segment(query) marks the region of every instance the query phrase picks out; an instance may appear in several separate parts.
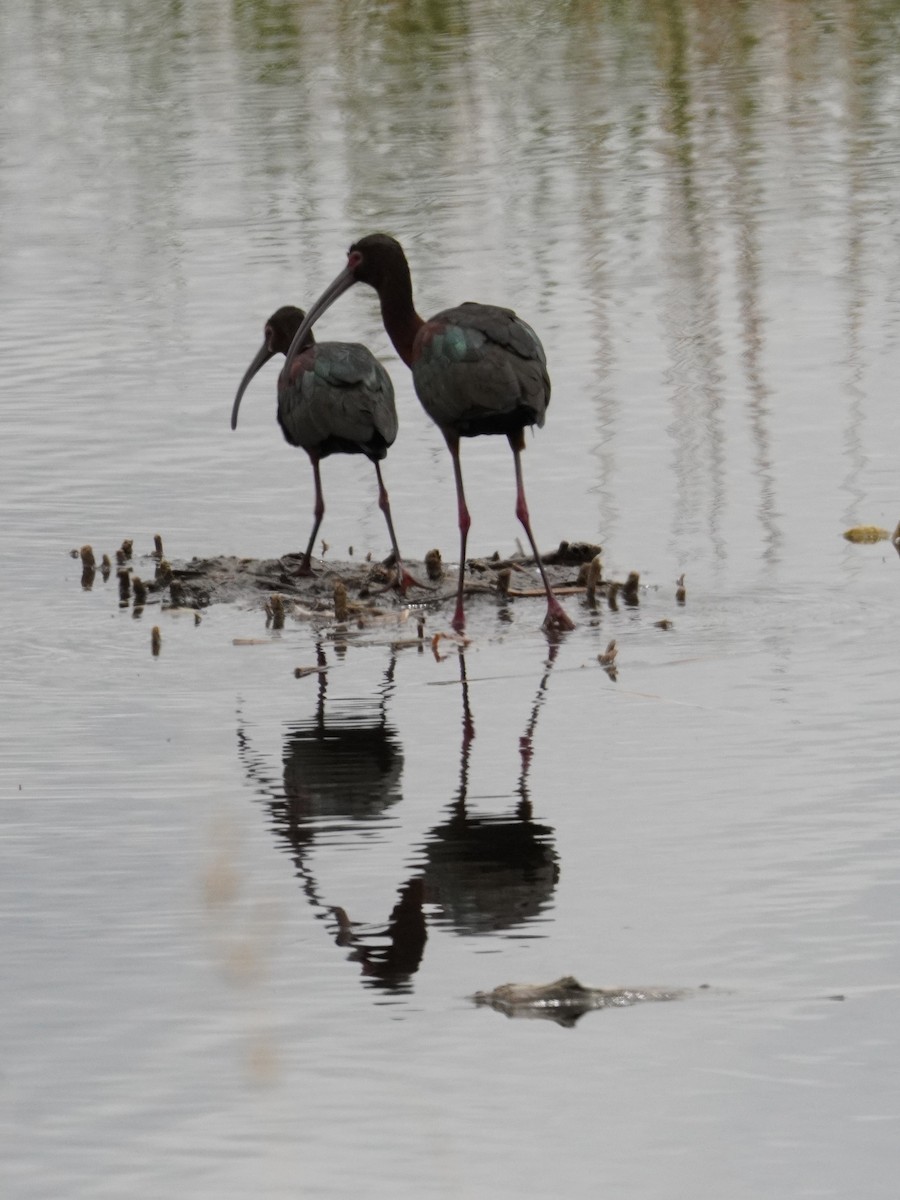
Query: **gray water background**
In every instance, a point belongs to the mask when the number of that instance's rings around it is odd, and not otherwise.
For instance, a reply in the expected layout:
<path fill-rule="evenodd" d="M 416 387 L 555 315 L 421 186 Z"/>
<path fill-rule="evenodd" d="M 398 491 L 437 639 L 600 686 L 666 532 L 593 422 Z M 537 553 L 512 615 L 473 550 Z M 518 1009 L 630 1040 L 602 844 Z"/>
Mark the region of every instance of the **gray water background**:
<path fill-rule="evenodd" d="M 0 30 L 0 546 L 0 937 L 0 1171 L 10 1197 L 518 1197 L 606 1193 L 643 1197 L 894 1197 L 900 1163 L 898 685 L 900 563 L 890 543 L 853 547 L 840 536 L 851 524 L 896 525 L 900 303 L 900 5 L 893 3 L 353 3 L 42 4 L 4 5 Z M 467 742 L 458 659 L 389 650 L 397 629 L 373 630 L 342 652 L 307 621 L 271 635 L 257 607 L 214 606 L 202 618 L 118 609 L 114 579 L 85 592 L 69 550 L 86 542 L 109 554 L 128 536 L 145 555 L 159 531 L 169 555 L 277 555 L 305 544 L 313 502 L 309 466 L 275 426 L 275 367 L 255 381 L 236 434 L 227 425 L 233 393 L 275 306 L 309 302 L 340 268 L 351 240 L 380 228 L 404 241 L 423 314 L 469 298 L 512 305 L 541 332 L 555 389 L 546 427 L 530 440 L 524 466 L 538 542 L 601 541 L 608 575 L 642 572 L 641 608 L 594 614 L 567 598 L 579 627 L 554 650 L 540 632 L 540 601 L 473 608 L 465 664 L 474 741 Z M 436 545 L 452 563 L 457 543 L 450 460 L 382 330 L 375 296 L 358 287 L 329 314 L 321 335 L 366 341 L 393 373 L 403 427 L 385 467 L 402 548 L 415 559 Z M 567 972 L 592 985 L 712 986 L 677 1003 L 587 1014 L 572 1030 L 474 1008 L 470 994 L 512 980 L 546 981 Z M 465 788 L 467 812 L 490 828 L 517 828 L 527 800 L 543 866 L 520 891 L 437 853 Z M 512 466 L 502 438 L 464 445 L 474 555 L 515 549 Z M 324 464 L 330 558 L 387 551 L 368 467 L 349 459 Z M 371 965 L 399 893 L 423 880 L 427 940 L 414 968 L 386 985 Z M 321 775 L 303 748 L 322 727 L 348 751 Z M 285 797 L 299 797 L 304 817 L 292 843 L 284 831 Z M 616 684 L 596 662 L 611 637 L 620 649 Z M 323 650 L 328 681 L 293 676 Z M 161 625 L 162 654 L 150 655 L 150 624 Z M 687 605 L 675 604 L 675 578 L 685 572 Z M 357 936 L 341 939 L 340 908 Z"/>

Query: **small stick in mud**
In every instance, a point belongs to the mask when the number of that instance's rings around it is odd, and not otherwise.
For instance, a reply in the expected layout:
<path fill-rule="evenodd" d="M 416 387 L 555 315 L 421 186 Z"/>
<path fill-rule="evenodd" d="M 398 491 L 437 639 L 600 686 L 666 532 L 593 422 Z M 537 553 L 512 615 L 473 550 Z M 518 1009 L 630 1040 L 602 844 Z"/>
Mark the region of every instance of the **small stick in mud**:
<path fill-rule="evenodd" d="M 151 631 L 151 650 L 153 657 L 158 657 L 160 652 L 161 644 L 161 634 L 159 626 L 154 626 Z"/>
<path fill-rule="evenodd" d="M 157 533 L 154 536 L 154 550 L 151 556 L 161 560 L 163 559 L 163 544 L 161 535 Z"/>
<path fill-rule="evenodd" d="M 111 573 L 112 566 L 108 554 L 103 554 L 101 562 L 101 573 L 104 581 L 108 580 Z"/>
<path fill-rule="evenodd" d="M 119 587 L 119 595 L 120 601 L 123 605 L 128 603 L 131 593 L 131 584 L 130 575 L 127 570 L 123 569 L 118 571 L 117 575 Z"/>
<path fill-rule="evenodd" d="M 146 603 L 147 587 L 139 577 L 133 576 L 131 580 L 134 597 L 134 608 L 142 607 Z"/>
<path fill-rule="evenodd" d="M 608 607 L 613 611 L 618 611 L 618 595 L 622 587 L 621 583 L 614 581 L 609 584 L 607 595 L 607 599 Z"/>
<path fill-rule="evenodd" d="M 675 595 L 676 601 L 679 605 L 684 605 L 686 598 L 686 591 L 684 582 L 685 578 L 684 573 L 682 573 L 676 582 L 676 591 Z"/>

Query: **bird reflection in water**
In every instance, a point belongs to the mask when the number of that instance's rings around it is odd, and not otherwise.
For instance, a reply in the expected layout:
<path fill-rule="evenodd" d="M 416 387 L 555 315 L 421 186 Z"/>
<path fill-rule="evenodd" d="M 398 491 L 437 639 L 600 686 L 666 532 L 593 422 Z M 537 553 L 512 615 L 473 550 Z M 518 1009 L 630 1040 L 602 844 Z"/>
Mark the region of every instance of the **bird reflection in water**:
<path fill-rule="evenodd" d="M 296 724 L 285 734 L 282 781 L 267 778 L 264 764 L 254 752 L 246 729 L 239 728 L 239 752 L 246 770 L 265 796 L 274 831 L 288 846 L 306 897 L 327 924 L 336 942 L 361 968 L 365 984 L 393 994 L 408 993 L 427 941 L 426 908 L 436 910 L 436 919 L 463 935 L 511 930 L 536 918 L 547 907 L 560 873 L 551 828 L 534 823 L 528 788 L 534 733 L 558 647 L 552 645 L 520 744 L 521 767 L 516 790 L 518 800 L 513 813 L 505 817 L 475 816 L 468 811 L 469 760 L 475 733 L 464 651 L 459 652 L 462 716 L 459 786 L 444 820 L 426 835 L 417 866 L 398 889 L 398 898 L 385 924 L 353 921 L 344 907 L 325 901 L 314 874 L 311 851 L 317 838 L 381 819 L 402 796 L 403 755 L 397 732 L 387 717 L 397 663 L 393 654 L 378 693 L 377 706 L 355 714 L 326 712 L 327 671 L 321 670 L 315 719 Z M 318 650 L 319 667 L 328 666 L 323 649 Z"/>
<path fill-rule="evenodd" d="M 479 934 L 509 930 L 533 920 L 547 907 L 560 875 L 552 828 L 534 822 L 528 784 L 536 725 L 559 647 L 551 642 L 549 656 L 533 702 L 527 726 L 519 741 L 521 765 L 516 791 L 518 799 L 514 812 L 506 817 L 472 815 L 468 803 L 470 749 L 475 736 L 475 725 L 470 703 L 464 651 L 459 652 L 460 677 L 463 711 L 459 789 L 449 808 L 448 818 L 429 832 L 424 845 L 426 890 L 428 901 L 439 909 L 442 921 L 461 934 Z"/>
<path fill-rule="evenodd" d="M 386 718 L 394 681 L 396 658 L 392 653 L 374 708 L 331 714 L 326 711 L 327 659 L 321 646 L 317 652 L 319 671 L 316 713 L 313 720 L 291 725 L 284 739 L 282 782 L 267 779 L 263 763 L 255 755 L 245 730 L 238 728 L 239 752 L 248 773 L 264 793 L 275 833 L 288 845 L 299 880 L 310 903 L 331 926 L 338 945 L 351 948 L 351 957 L 362 964 L 363 973 L 372 983 L 396 991 L 408 990 L 408 981 L 419 965 L 426 940 L 420 881 L 412 880 L 400 889 L 400 898 L 385 928 L 366 927 L 365 933 L 351 923 L 342 907 L 328 904 L 322 896 L 311 865 L 311 852 L 317 837 L 347 831 L 384 818 L 388 810 L 402 797 L 403 754 L 397 731 Z"/>

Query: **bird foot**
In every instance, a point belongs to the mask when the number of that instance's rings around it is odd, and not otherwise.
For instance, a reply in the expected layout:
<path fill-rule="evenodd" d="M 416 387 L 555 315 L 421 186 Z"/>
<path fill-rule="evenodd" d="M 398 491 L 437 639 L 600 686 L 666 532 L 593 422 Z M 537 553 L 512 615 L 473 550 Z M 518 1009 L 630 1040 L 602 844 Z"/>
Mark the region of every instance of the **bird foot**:
<path fill-rule="evenodd" d="M 392 581 L 392 586 L 396 587 L 400 594 L 404 595 L 411 586 L 422 590 L 431 591 L 436 590 L 429 585 L 422 582 L 417 579 L 404 569 L 401 569 L 401 571 L 395 575 Z"/>
<path fill-rule="evenodd" d="M 401 567 L 399 571 L 392 568 L 390 579 L 384 587 L 373 590 L 371 594 L 376 595 L 381 595 L 395 588 L 402 597 L 410 587 L 414 587 L 429 591 L 435 590 L 428 585 L 422 583 Z"/>
<path fill-rule="evenodd" d="M 284 555 L 281 561 L 285 568 L 286 572 L 290 577 L 301 578 L 315 577 L 317 572 L 313 570 L 308 557 L 303 557 L 299 565 L 295 567 L 289 560 L 296 559 L 297 555 Z"/>
<path fill-rule="evenodd" d="M 548 610 L 542 627 L 549 632 L 571 631 L 576 628 L 575 622 L 569 616 L 557 599 L 553 598 L 548 603 Z"/>

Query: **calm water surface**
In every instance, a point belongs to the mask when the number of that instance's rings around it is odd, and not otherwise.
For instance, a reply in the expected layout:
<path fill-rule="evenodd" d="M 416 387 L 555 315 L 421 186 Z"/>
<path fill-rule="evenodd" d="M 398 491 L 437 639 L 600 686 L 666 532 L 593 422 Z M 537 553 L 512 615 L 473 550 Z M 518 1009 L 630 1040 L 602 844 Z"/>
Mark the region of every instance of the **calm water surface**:
<path fill-rule="evenodd" d="M 0 351 L 3 367 L 0 794 L 3 936 L 0 1139 L 4 1195 L 23 1197 L 537 1196 L 612 1192 L 637 1197 L 894 1197 L 900 1159 L 898 702 L 900 562 L 889 542 L 852 547 L 840 535 L 851 524 L 896 525 L 900 308 L 900 4 L 500 3 L 8 5 L 0 30 Z M 579 628 L 555 646 L 540 633 L 540 603 L 474 606 L 464 658 L 390 649 L 413 621 L 369 629 L 342 644 L 310 621 L 267 634 L 261 610 L 221 605 L 193 617 L 119 609 L 114 581 L 85 590 L 69 550 L 86 542 L 109 554 L 128 536 L 143 555 L 160 531 L 169 555 L 279 555 L 306 542 L 312 501 L 310 470 L 274 424 L 275 367 L 256 379 L 232 434 L 230 401 L 273 308 L 310 301 L 337 272 L 352 238 L 382 228 L 404 240 L 423 314 L 467 298 L 511 304 L 542 333 L 555 389 L 548 421 L 524 459 L 538 541 L 602 541 L 607 573 L 642 572 L 641 607 L 593 613 L 567 598 Z M 403 428 L 385 468 L 402 548 L 415 559 L 435 544 L 453 562 L 457 541 L 450 463 L 382 329 L 375 296 L 358 288 L 329 314 L 321 335 L 367 341 L 393 373 Z M 547 981 L 567 972 L 592 985 L 712 986 L 678 1002 L 587 1014 L 572 1028 L 475 1009 L 468 996 L 511 980 Z M 512 465 L 502 439 L 464 446 L 476 556 L 515 548 Z M 324 464 L 330 558 L 387 551 L 369 469 L 351 459 Z M 611 637 L 620 649 L 615 683 L 596 662 Z M 321 660 L 326 675 L 293 676 Z"/>

